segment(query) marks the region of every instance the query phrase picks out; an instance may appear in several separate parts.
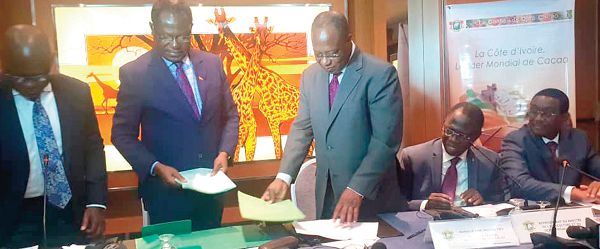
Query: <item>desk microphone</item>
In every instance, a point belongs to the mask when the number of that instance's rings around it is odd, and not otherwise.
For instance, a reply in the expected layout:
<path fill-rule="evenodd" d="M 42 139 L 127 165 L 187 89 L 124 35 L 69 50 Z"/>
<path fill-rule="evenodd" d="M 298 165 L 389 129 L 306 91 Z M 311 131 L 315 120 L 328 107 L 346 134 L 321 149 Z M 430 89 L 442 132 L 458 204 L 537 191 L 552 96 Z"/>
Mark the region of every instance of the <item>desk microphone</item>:
<path fill-rule="evenodd" d="M 565 159 L 562 160 L 563 167 L 571 169 L 577 171 L 577 172 L 590 178 L 595 181 L 600 181 L 600 178 L 598 178 L 578 168 L 571 166 L 569 160 Z"/>
<path fill-rule="evenodd" d="M 552 224 L 551 232 L 550 234 L 538 232 L 531 233 L 530 237 L 535 248 L 590 248 L 578 242 L 563 239 L 556 236 L 556 222 L 559 203 L 564 185 L 564 178 L 567 166 L 570 163 L 566 160 L 562 160 L 562 166 L 566 169 L 563 169 L 560 180 L 556 204 L 554 210 Z"/>
<path fill-rule="evenodd" d="M 49 157 L 46 153 L 43 157 L 43 164 L 44 184 L 43 213 L 43 244 L 42 242 L 43 246 L 44 249 L 48 248 L 47 243 L 47 229 L 46 225 L 47 215 L 47 174 L 49 162 Z"/>
<path fill-rule="evenodd" d="M 471 149 L 472 148 L 480 154 L 489 162 L 496 168 L 513 183 L 513 184 L 508 187 L 509 192 L 510 192 L 510 188 L 512 185 L 516 185 L 521 192 L 522 186 L 514 177 L 509 174 L 501 167 L 495 162 L 488 157 L 483 151 L 472 143 L 470 145 Z M 525 200 L 524 205 L 524 209 L 525 209 L 530 206 L 529 205 L 527 200 Z M 506 194 L 506 189 L 502 191 L 504 191 L 504 194 Z"/>

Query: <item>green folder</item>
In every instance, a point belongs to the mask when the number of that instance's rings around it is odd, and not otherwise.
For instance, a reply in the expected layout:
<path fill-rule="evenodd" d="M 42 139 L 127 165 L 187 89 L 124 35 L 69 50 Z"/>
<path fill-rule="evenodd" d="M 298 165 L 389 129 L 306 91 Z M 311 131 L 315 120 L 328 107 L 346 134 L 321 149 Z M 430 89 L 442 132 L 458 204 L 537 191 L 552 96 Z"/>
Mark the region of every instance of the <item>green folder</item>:
<path fill-rule="evenodd" d="M 151 235 L 170 234 L 178 235 L 179 234 L 186 234 L 192 232 L 192 225 L 191 220 L 179 220 L 181 221 L 176 221 L 156 224 L 143 227 L 141 231 L 141 236 L 146 237 Z"/>
<path fill-rule="evenodd" d="M 262 199 L 251 196 L 239 191 L 238 192 L 238 202 L 241 216 L 246 219 L 271 222 L 287 222 L 305 219 L 305 216 L 301 210 L 293 203 L 289 199 L 272 204 L 264 201 Z"/>

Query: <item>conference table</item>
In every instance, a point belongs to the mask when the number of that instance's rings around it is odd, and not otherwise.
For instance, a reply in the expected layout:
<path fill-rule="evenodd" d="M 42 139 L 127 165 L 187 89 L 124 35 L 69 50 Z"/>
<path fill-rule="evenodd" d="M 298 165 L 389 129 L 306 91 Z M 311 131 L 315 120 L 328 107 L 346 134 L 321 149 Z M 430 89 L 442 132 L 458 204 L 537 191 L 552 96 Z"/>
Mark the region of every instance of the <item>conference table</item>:
<path fill-rule="evenodd" d="M 409 236 L 421 230 L 425 229 L 432 217 L 424 213 L 409 211 L 411 212 L 388 213 L 379 215 L 380 221 L 380 225 L 379 230 L 386 229 L 395 229 L 404 235 L 391 237 L 379 236 L 383 238 L 378 241 L 386 245 L 387 248 L 422 248 L 426 249 L 435 247 L 431 241 L 427 242 L 424 240 L 425 232 L 412 237 Z M 248 241 L 248 247 L 255 247 L 271 239 L 276 239 L 288 235 L 280 229 L 271 229 L 271 232 L 264 232 L 261 238 L 256 239 L 253 241 Z M 202 232 L 202 234 L 197 236 L 206 236 L 200 241 L 223 241 L 228 242 L 228 237 L 221 234 L 217 235 L 207 230 L 209 232 Z M 249 224 L 251 225 L 235 226 L 241 230 L 254 231 L 256 224 Z M 213 243 L 203 244 L 199 242 L 202 249 L 221 248 L 226 248 L 215 246 Z M 130 249 L 135 249 L 136 247 L 134 240 L 129 240 L 124 242 L 125 246 Z M 502 247 L 505 248 L 532 248 L 532 244 L 523 244 L 515 247 Z M 233 230 L 233 226 L 225 229 Z M 231 240 L 240 239 L 231 237 Z M 314 248 L 312 247 L 300 247 L 303 248 Z M 244 235 L 247 239 L 250 236 Z M 146 245 L 142 248 L 148 248 Z M 388 230 L 387 234 L 391 234 Z M 225 228 L 218 228 L 222 230 Z"/>

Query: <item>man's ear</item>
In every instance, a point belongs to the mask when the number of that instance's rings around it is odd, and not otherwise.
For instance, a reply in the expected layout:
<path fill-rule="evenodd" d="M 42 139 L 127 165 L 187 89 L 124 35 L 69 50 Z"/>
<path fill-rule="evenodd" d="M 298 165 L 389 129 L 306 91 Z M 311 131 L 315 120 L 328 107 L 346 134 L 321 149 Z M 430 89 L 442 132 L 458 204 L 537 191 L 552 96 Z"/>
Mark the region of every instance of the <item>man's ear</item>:
<path fill-rule="evenodd" d="M 154 33 L 154 26 L 152 22 L 149 22 L 149 25 L 151 29 L 152 34 L 154 35 L 155 31 Z"/>

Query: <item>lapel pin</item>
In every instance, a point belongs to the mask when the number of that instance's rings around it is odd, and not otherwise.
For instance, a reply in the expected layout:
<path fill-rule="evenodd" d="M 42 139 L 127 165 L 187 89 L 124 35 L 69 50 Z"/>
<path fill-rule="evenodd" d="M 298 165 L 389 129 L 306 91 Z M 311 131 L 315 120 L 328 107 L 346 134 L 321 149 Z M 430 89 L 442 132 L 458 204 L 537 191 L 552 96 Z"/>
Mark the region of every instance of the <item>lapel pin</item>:
<path fill-rule="evenodd" d="M 201 76 L 198 76 L 198 80 L 202 80 L 201 81 L 205 79 Z"/>

